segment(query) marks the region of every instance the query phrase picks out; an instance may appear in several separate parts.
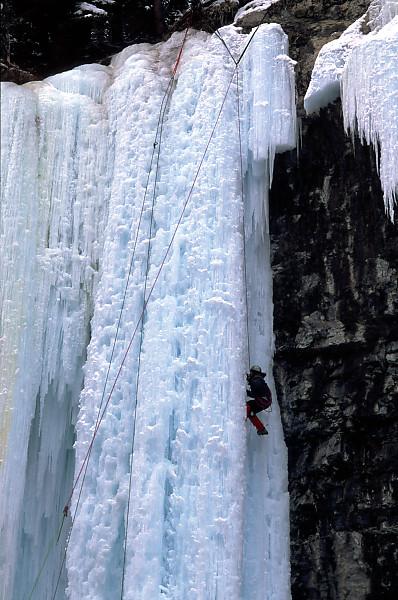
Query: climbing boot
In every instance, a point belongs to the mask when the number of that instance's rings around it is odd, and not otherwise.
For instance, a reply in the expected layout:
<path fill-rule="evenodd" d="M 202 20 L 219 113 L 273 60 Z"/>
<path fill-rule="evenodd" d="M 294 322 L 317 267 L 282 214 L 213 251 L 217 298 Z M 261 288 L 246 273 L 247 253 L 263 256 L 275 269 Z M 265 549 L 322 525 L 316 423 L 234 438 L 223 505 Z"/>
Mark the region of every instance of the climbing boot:
<path fill-rule="evenodd" d="M 262 429 L 257 431 L 257 434 L 260 435 L 267 435 L 268 433 L 268 432 L 265 427 Z"/>

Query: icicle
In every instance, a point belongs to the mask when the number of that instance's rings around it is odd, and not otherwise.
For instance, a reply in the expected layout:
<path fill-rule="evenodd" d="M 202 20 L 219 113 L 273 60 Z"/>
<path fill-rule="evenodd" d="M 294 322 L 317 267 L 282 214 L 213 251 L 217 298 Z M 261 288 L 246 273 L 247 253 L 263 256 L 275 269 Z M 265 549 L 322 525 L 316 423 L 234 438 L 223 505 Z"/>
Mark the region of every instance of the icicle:
<path fill-rule="evenodd" d="M 107 122 L 103 107 L 97 104 L 76 85 L 76 72 L 72 72 L 72 85 L 67 93 L 59 91 L 48 83 L 34 83 L 19 87 L 7 83 L 2 86 L 2 114 L 3 188 L 1 220 L 1 273 L 2 319 L 1 372 L 2 390 L 7 390 L 6 418 L 1 421 L 8 430 L 8 447 L 1 475 L 5 493 L 1 494 L 0 524 L 4 555 L 0 561 L 5 567 L 2 582 L 6 597 L 26 597 L 40 566 L 43 548 L 47 547 L 58 524 L 57 506 L 71 482 L 73 463 L 70 458 L 74 432 L 73 427 L 82 380 L 82 364 L 84 360 L 99 259 L 102 253 L 102 237 L 109 177 L 107 155 Z M 51 558 L 52 567 L 42 575 L 36 593 L 42 597 L 49 597 L 61 551 L 60 546 Z M 81 87 L 88 89 L 93 83 L 89 77 Z"/>
<path fill-rule="evenodd" d="M 318 111 L 341 95 L 345 127 L 346 131 L 351 130 L 353 137 L 356 129 L 363 140 L 374 145 L 377 163 L 380 159 L 380 175 L 387 215 L 393 220 L 398 187 L 398 160 L 397 141 L 398 113 L 398 0 L 372 0 L 367 13 L 347 29 L 338 40 L 334 40 L 323 47 L 316 60 L 309 87 L 305 96 L 304 105 L 308 114 Z"/>
<path fill-rule="evenodd" d="M 345 130 L 358 131 L 361 139 L 374 146 L 379 166 L 381 183 L 383 188 L 386 211 L 390 218 L 394 218 L 394 208 L 398 193 L 398 15 L 392 21 L 375 34 L 369 36 L 353 50 L 346 64 L 342 81 L 342 98 Z"/>

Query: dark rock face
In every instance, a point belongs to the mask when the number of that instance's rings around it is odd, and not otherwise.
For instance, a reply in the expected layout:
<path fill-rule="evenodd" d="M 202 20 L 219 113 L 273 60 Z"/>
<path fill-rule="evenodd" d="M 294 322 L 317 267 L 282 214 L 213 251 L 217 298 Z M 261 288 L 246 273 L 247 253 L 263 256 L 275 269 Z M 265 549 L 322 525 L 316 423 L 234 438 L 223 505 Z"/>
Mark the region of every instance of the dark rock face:
<path fill-rule="evenodd" d="M 277 157 L 271 194 L 270 219 L 274 281 L 274 308 L 276 343 L 275 374 L 289 455 L 289 474 L 291 502 L 292 600 L 393 600 L 398 589 L 398 481 L 397 467 L 398 355 L 398 228 L 386 218 L 373 150 L 351 142 L 343 131 L 340 103 L 309 119 L 303 115 L 302 101 L 317 51 L 366 11 L 370 0 L 280 0 L 264 14 L 264 22 L 279 22 L 289 36 L 291 55 L 297 62 L 298 112 L 302 118 L 302 142 L 299 154 L 293 152 Z M 2 38 L 5 78 L 20 83 L 89 61 L 107 61 L 107 56 L 136 41 L 155 41 L 161 38 L 154 25 L 154 1 L 115 0 L 105 15 L 86 17 L 76 15 L 76 0 L 29 2 L 25 0 L 4 0 L 3 8 L 6 18 Z M 231 6 L 205 13 L 198 9 L 173 25 L 173 18 L 188 6 L 188 0 L 166 1 L 165 25 L 170 29 L 186 27 L 192 17 L 192 25 L 212 31 L 232 18 Z"/>
<path fill-rule="evenodd" d="M 302 143 L 299 160 L 294 152 L 278 157 L 271 197 L 270 218 L 273 252 L 274 294 L 274 323 L 276 338 L 275 374 L 289 455 L 289 475 L 291 499 L 292 589 L 294 600 L 372 600 L 393 599 L 398 588 L 397 572 L 392 566 L 398 560 L 398 446 L 398 229 L 386 217 L 372 149 L 355 144 L 343 133 L 340 105 L 336 104 L 318 117 L 304 119 Z"/>
<path fill-rule="evenodd" d="M 110 5 L 99 0 L 91 0 L 88 4 L 94 6 L 93 10 L 81 10 L 81 0 L 3 0 L 2 5 L 1 38 L 1 79 L 21 83 L 34 79 L 39 79 L 84 63 L 95 62 L 107 62 L 111 56 L 131 44 L 145 41 L 152 42 L 159 41 L 170 25 L 187 7 L 189 0 L 114 0 Z"/>
<path fill-rule="evenodd" d="M 289 482 L 291 499 L 292 600 L 393 600 L 398 588 L 396 565 L 398 560 L 398 446 L 398 228 L 386 218 L 373 149 L 352 142 L 343 131 L 340 102 L 317 116 L 302 118 L 302 143 L 299 155 L 292 153 L 277 157 L 270 209 L 274 282 L 274 323 L 276 338 L 275 375 L 289 455 Z M 279 19 L 289 36 L 292 56 L 297 60 L 298 113 L 303 116 L 302 99 L 309 82 L 314 59 L 321 46 L 365 12 L 369 2 L 286 2 Z M 277 4 L 271 9 L 277 13 Z"/>

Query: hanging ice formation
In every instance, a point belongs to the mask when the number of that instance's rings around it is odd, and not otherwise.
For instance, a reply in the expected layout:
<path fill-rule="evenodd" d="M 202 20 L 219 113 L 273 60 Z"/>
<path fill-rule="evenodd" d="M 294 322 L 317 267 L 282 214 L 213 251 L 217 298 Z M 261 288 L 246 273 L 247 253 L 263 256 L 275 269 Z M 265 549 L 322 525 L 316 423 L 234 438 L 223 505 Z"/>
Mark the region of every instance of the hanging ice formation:
<path fill-rule="evenodd" d="M 141 353 L 139 334 L 132 343 L 95 440 L 56 598 L 106 600 L 120 596 L 125 545 L 124 598 L 282 600 L 289 599 L 287 460 L 277 402 L 268 418 L 270 437 L 260 440 L 244 422 L 244 370 L 248 366 L 242 229 L 243 215 L 235 65 L 217 36 L 189 31 L 162 129 L 157 182 L 152 169 L 126 300 L 111 365 L 105 397 L 110 391 L 143 305 L 145 275 L 148 271 L 147 298 L 197 172 L 197 179 L 172 246 L 145 311 Z M 1 209 L 1 451 L 1 595 L 9 600 L 52 598 L 62 563 L 67 527 L 63 528 L 60 543 L 54 543 L 65 504 L 92 437 L 115 336 L 155 138 L 160 105 L 184 34 L 175 34 L 168 42 L 154 46 L 143 44 L 130 47 L 114 58 L 110 67 L 87 65 L 34 84 L 2 86 L 3 190 Z M 267 201 L 274 154 L 295 146 L 295 99 L 293 65 L 287 56 L 287 38 L 278 25 L 261 25 L 240 63 L 239 72 L 251 359 L 266 368 L 272 389 L 272 279 L 270 274 Z M 231 26 L 220 32 L 236 58 L 250 39 Z M 197 170 L 225 97 L 225 103 L 201 168 Z M 77 484 L 71 507 L 73 514 L 80 489 Z M 130 468 L 132 474 L 131 497 L 128 503 Z M 150 206 L 155 199 L 152 227 Z"/>
<path fill-rule="evenodd" d="M 353 134 L 357 131 L 361 139 L 374 146 L 379 164 L 380 174 L 387 215 L 394 218 L 394 207 L 398 194 L 398 0 L 373 0 L 366 14 L 347 29 L 340 38 L 325 45 L 316 60 L 310 84 L 304 102 L 307 113 L 317 112 L 321 108 L 333 101 L 341 94 L 345 129 L 350 130 Z"/>

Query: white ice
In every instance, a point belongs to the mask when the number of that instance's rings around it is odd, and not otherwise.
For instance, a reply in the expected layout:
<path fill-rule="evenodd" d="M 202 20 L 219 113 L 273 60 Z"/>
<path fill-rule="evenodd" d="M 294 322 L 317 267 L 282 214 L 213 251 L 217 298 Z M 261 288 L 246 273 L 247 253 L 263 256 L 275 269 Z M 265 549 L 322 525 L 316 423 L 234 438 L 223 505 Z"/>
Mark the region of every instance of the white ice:
<path fill-rule="evenodd" d="M 395 203 L 398 196 L 398 15 L 393 20 L 372 36 L 368 35 L 361 45 L 354 49 L 347 62 L 342 81 L 342 100 L 345 129 L 358 132 L 361 139 L 374 146 L 378 162 L 387 215 L 393 220 Z"/>
<path fill-rule="evenodd" d="M 107 135 L 108 125 L 104 107 L 83 94 L 62 92 L 45 82 L 18 87 L 14 84 L 2 84 L 1 152 L 2 186 L 0 221 L 0 293 L 1 303 L 0 332 L 1 480 L 0 509 L 0 598 L 18 600 L 23 597 L 39 570 L 43 555 L 58 526 L 61 495 L 71 484 L 74 465 L 71 461 L 77 404 L 82 384 L 82 368 L 85 358 L 98 264 L 101 255 L 109 174 L 107 145 L 103 143 Z M 41 578 L 37 597 L 48 598 L 57 574 L 49 570 Z M 63 550 L 60 544 L 56 550 L 55 563 Z M 84 89 L 86 85 L 87 69 L 83 69 Z"/>
<path fill-rule="evenodd" d="M 171 249 L 145 312 L 137 398 L 135 394 L 141 329 L 127 356 L 94 444 L 67 555 L 68 599 L 107 600 L 120 594 L 129 474 L 132 467 L 132 477 L 124 592 L 124 598 L 279 600 L 289 600 L 289 529 L 286 452 L 272 377 L 272 280 L 269 261 L 268 190 L 275 153 L 295 146 L 294 64 L 287 57 L 287 39 L 278 25 L 263 25 L 252 40 L 239 69 L 244 181 L 244 209 L 242 205 L 235 66 L 218 37 L 190 30 L 164 121 L 156 186 L 149 168 L 161 102 L 184 35 L 176 33 L 166 44 L 132 46 L 114 58 L 110 67 L 87 65 L 23 88 L 10 84 L 3 86 L 4 193 L 1 209 L 2 337 L 6 343 L 1 373 L 5 407 L 1 443 L 5 458 L 2 469 L 1 524 L 8 548 L 0 563 L 3 595 L 14 600 L 28 596 L 57 526 L 71 487 L 73 429 L 87 342 L 90 338 L 76 431 L 76 475 L 81 465 L 95 426 L 113 345 L 133 244 L 148 175 L 149 184 L 132 272 L 109 377 L 108 394 L 142 310 L 145 274 L 148 268 L 147 298 L 193 181 L 224 99 L 225 104 Z M 274 396 L 273 412 L 266 419 L 270 432 L 268 439 L 257 437 L 252 426 L 244 423 L 244 373 L 248 366 L 243 251 L 243 215 L 246 223 L 250 360 L 265 367 Z M 51 598 L 61 564 L 66 528 L 60 543 L 51 552 L 31 599 Z M 236 58 L 250 39 L 231 26 L 220 31 Z M 65 598 L 63 578 L 56 598 Z M 155 201 L 152 228 L 150 216 L 152 197 Z M 134 453 L 130 458 L 134 427 Z"/>
<path fill-rule="evenodd" d="M 387 24 L 398 14 L 398 0 L 372 0 L 368 10 L 365 15 L 352 24 L 339 38 L 328 43 L 323 46 L 316 59 L 310 83 L 304 99 L 304 104 L 307 114 L 317 112 L 340 96 L 340 84 L 346 63 L 354 48 L 361 44 Z"/>
<path fill-rule="evenodd" d="M 373 0 L 366 14 L 346 30 L 339 39 L 326 44 L 321 50 L 316 60 L 310 84 L 304 100 L 304 105 L 308 114 L 317 112 L 341 95 L 345 128 L 353 133 L 358 132 L 361 139 L 373 144 L 380 167 L 380 175 L 387 215 L 393 218 L 394 208 L 398 187 L 398 143 L 397 139 L 398 123 L 398 0 Z"/>

